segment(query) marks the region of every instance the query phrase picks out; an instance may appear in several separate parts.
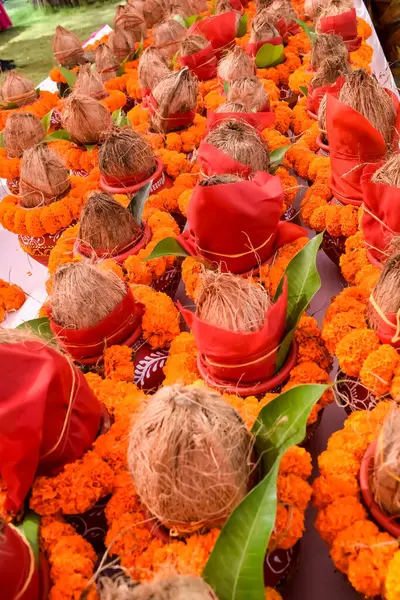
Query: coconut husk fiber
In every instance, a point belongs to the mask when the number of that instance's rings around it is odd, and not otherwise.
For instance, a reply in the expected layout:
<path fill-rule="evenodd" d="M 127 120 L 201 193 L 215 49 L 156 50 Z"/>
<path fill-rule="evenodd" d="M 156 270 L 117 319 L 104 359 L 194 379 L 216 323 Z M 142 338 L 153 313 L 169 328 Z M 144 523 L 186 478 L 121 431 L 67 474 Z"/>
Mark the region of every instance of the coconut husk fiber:
<path fill-rule="evenodd" d="M 119 62 L 109 47 L 105 44 L 100 44 L 95 51 L 95 57 L 96 71 L 100 76 L 103 82 L 105 82 L 116 77 L 118 72 L 119 66 Z"/>
<path fill-rule="evenodd" d="M 40 119 L 33 115 L 27 112 L 17 112 L 11 114 L 8 118 L 3 133 L 4 142 L 8 157 L 13 158 L 18 158 L 22 157 L 24 151 L 37 145 L 46 135 L 44 127 Z"/>
<path fill-rule="evenodd" d="M 269 105 L 269 97 L 261 81 L 256 77 L 247 77 L 238 79 L 230 84 L 228 92 L 228 101 L 235 102 L 245 105 L 249 111 L 253 111 L 258 112 L 266 109 Z"/>
<path fill-rule="evenodd" d="M 389 185 L 395 187 L 400 188 L 400 153 L 395 153 L 390 156 L 382 166 L 376 170 L 372 177 L 372 182 L 376 183 L 381 184 Z"/>
<path fill-rule="evenodd" d="M 97 144 L 112 130 L 112 120 L 111 115 L 107 109 L 96 99 L 74 92 L 65 101 L 62 117 L 62 123 L 63 127 L 70 135 L 73 141 L 83 144 Z"/>
<path fill-rule="evenodd" d="M 173 15 L 177 14 L 183 17 L 187 17 L 193 14 L 192 9 L 193 11 L 191 4 L 189 0 L 172 0 L 169 5 L 169 15 Z"/>
<path fill-rule="evenodd" d="M 167 75 L 171 72 L 166 59 L 163 53 L 159 49 L 154 46 L 150 46 L 144 50 L 144 51 L 140 57 L 138 69 L 138 77 L 140 88 L 153 90 L 156 85 Z"/>
<path fill-rule="evenodd" d="M 324 144 L 328 142 L 326 122 L 326 113 L 327 99 L 327 95 L 325 94 L 322 99 L 319 106 L 318 115 L 318 125 L 320 130 L 322 141 L 324 141 Z"/>
<path fill-rule="evenodd" d="M 37 99 L 35 87 L 33 82 L 14 71 L 8 71 L 1 88 L 1 95 L 5 103 L 12 103 L 20 107 L 30 104 Z"/>
<path fill-rule="evenodd" d="M 134 48 L 135 41 L 130 31 L 125 30 L 119 27 L 116 27 L 115 30 L 110 33 L 108 40 L 108 45 L 117 60 L 121 63 L 131 54 Z"/>
<path fill-rule="evenodd" d="M 180 71 L 172 72 L 162 79 L 153 90 L 153 96 L 157 104 L 154 114 L 150 118 L 150 123 L 153 130 L 161 133 L 165 133 L 174 129 L 174 123 L 169 121 L 172 115 L 195 110 L 197 104 L 198 86 L 198 80 L 192 76 L 188 68 L 184 66 Z"/>
<path fill-rule="evenodd" d="M 278 31 L 275 26 L 275 17 L 270 14 L 270 9 L 268 8 L 262 10 L 255 15 L 252 21 L 249 41 L 252 43 L 263 42 L 278 36 L 279 35 Z"/>
<path fill-rule="evenodd" d="M 145 0 L 143 3 L 143 12 L 146 23 L 149 28 L 151 28 L 157 23 L 163 20 L 166 15 L 168 10 L 167 3 L 163 0 Z"/>
<path fill-rule="evenodd" d="M 101 78 L 99 74 L 91 70 L 91 64 L 86 64 L 81 67 L 77 76 L 74 87 L 74 90 L 78 93 L 85 96 L 89 96 L 98 100 L 105 98 L 108 94 Z"/>
<path fill-rule="evenodd" d="M 215 109 L 215 113 L 233 113 L 248 112 L 248 110 L 244 105 L 234 102 L 228 101 L 226 102 Z"/>
<path fill-rule="evenodd" d="M 373 290 L 372 295 L 377 305 L 383 313 L 396 313 L 400 308 L 400 249 L 399 238 L 395 238 L 394 243 L 390 248 L 392 252 L 396 252 L 387 260 L 378 280 Z M 368 323 L 372 329 L 377 330 L 379 326 L 375 310 L 371 307 L 368 311 Z"/>
<path fill-rule="evenodd" d="M 372 125 L 381 133 L 388 147 L 391 147 L 396 118 L 396 112 L 393 99 L 387 94 L 385 90 L 378 82 L 375 77 L 370 75 L 363 69 L 353 71 L 348 77 L 339 94 L 339 100 L 356 110 L 369 120 Z"/>
<path fill-rule="evenodd" d="M 145 139 L 139 134 L 128 128 L 123 129 L 115 129 L 104 141 L 99 152 L 99 165 L 100 171 L 103 175 L 117 179 L 131 178 L 136 175 L 140 175 L 139 182 L 149 178 L 155 172 L 157 165 L 157 160 L 151 147 Z"/>
<path fill-rule="evenodd" d="M 181 56 L 185 56 L 192 55 L 207 47 L 211 43 L 207 39 L 200 35 L 191 34 L 193 35 L 189 35 L 182 40 L 180 45 L 179 52 Z"/>
<path fill-rule="evenodd" d="M 20 170 L 20 205 L 26 208 L 31 208 L 50 204 L 64 195 L 70 189 L 69 173 L 64 163 L 58 155 L 45 144 L 41 144 L 25 151 L 22 158 Z"/>
<path fill-rule="evenodd" d="M 241 120 L 232 120 L 223 122 L 210 132 L 205 138 L 205 142 L 214 146 L 232 158 L 241 163 L 252 167 L 253 172 L 258 171 L 268 171 L 270 163 L 269 153 L 268 148 L 254 128 Z"/>
<path fill-rule="evenodd" d="M 304 12 L 305 16 L 310 18 L 312 20 L 316 17 L 321 7 L 322 3 L 323 0 L 305 0 L 304 7 Z"/>
<path fill-rule="evenodd" d="M 230 0 L 217 0 L 216 4 L 215 5 L 215 13 L 216 15 L 221 14 L 228 12 L 232 12 L 233 10 L 232 6 L 229 1 Z"/>
<path fill-rule="evenodd" d="M 142 9 L 141 11 L 131 5 L 118 5 L 116 11 L 115 23 L 116 29 L 121 29 L 128 32 L 132 36 L 133 42 L 139 42 L 147 37 L 147 28 Z"/>
<path fill-rule="evenodd" d="M 349 56 L 348 51 L 344 43 L 342 38 L 334 34 L 319 34 L 315 39 L 311 46 L 311 66 L 315 71 L 319 70 L 323 62 L 327 59 L 336 58 L 340 58 L 344 61 L 349 61 Z"/>
<path fill-rule="evenodd" d="M 192 14 L 197 15 L 208 10 L 207 1 L 205 0 L 191 0 L 190 5 L 191 3 L 192 10 Z"/>
<path fill-rule="evenodd" d="M 352 71 L 348 61 L 342 57 L 338 56 L 325 59 L 322 63 L 317 73 L 311 81 L 310 85 L 315 89 L 327 85 L 334 84 L 339 77 L 347 77 Z"/>
<path fill-rule="evenodd" d="M 230 184 L 242 181 L 242 178 L 234 175 L 226 174 L 224 175 L 214 175 L 210 177 L 203 179 L 199 184 L 200 186 L 207 187 L 214 186 L 212 185 Z"/>
<path fill-rule="evenodd" d="M 54 275 L 53 290 L 50 299 L 53 320 L 60 326 L 69 329 L 83 329 L 95 326 L 103 319 L 112 312 L 117 305 L 121 302 L 127 293 L 126 284 L 113 272 L 102 269 L 101 265 L 95 265 L 80 261 L 60 266 Z"/>
<path fill-rule="evenodd" d="M 374 467 L 371 479 L 373 495 L 376 503 L 385 511 L 390 515 L 400 516 L 400 408 L 394 405 L 387 415 L 385 419 L 377 441 L 374 463 Z"/>
<path fill-rule="evenodd" d="M 79 237 L 84 243 L 95 251 L 101 251 L 112 255 L 122 251 L 139 239 L 141 235 L 141 229 L 134 218 L 130 211 L 122 206 L 111 194 L 104 192 L 95 192 L 88 199 L 83 208 L 80 220 L 80 224 Z"/>
<path fill-rule="evenodd" d="M 171 535 L 183 535 L 198 530 L 205 530 L 226 521 L 232 511 L 247 494 L 251 465 L 252 438 L 236 411 L 223 400 L 221 396 L 202 387 L 174 385 L 162 388 L 153 396 L 131 430 L 128 454 L 128 465 L 139 497 L 151 514 L 170 530 Z"/>
<path fill-rule="evenodd" d="M 269 7 L 268 10 L 272 18 L 277 20 L 283 18 L 287 22 L 291 22 L 298 18 L 298 15 L 291 5 L 290 0 L 274 0 Z"/>
<path fill-rule="evenodd" d="M 168 18 L 155 25 L 152 31 L 153 35 L 154 44 L 164 55 L 168 59 L 172 58 L 179 50 L 180 41 L 186 36 L 187 29 L 173 18 Z"/>
<path fill-rule="evenodd" d="M 173 575 L 165 578 L 158 578 L 148 583 L 143 583 L 138 586 L 122 581 L 118 582 L 111 579 L 101 579 L 98 586 L 100 600 L 214 600 L 218 600 L 212 588 L 199 577 L 188 575 Z"/>
<path fill-rule="evenodd" d="M 318 11 L 317 12 L 317 16 L 315 22 L 315 28 L 316 32 L 320 32 L 320 22 L 321 18 L 335 16 L 339 15 L 352 9 L 354 5 L 352 0 L 331 0 L 327 3 L 322 3 Z"/>
<path fill-rule="evenodd" d="M 227 53 L 218 63 L 217 72 L 218 77 L 224 81 L 231 83 L 230 82 L 246 77 L 256 77 L 256 67 L 253 59 L 246 54 L 238 45 L 233 50 Z"/>
<path fill-rule="evenodd" d="M 76 35 L 72 32 L 59 25 L 56 29 L 53 39 L 52 46 L 54 56 L 57 62 L 63 66 L 70 68 L 85 63 L 84 50 L 81 43 Z"/>

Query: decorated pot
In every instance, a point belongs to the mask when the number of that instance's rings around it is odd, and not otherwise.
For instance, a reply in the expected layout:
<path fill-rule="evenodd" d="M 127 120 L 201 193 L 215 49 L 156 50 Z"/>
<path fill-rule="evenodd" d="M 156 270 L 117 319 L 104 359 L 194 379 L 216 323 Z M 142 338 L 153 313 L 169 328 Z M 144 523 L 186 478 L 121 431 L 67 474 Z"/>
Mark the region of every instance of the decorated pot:
<path fill-rule="evenodd" d="M 111 496 L 106 496 L 97 502 L 95 506 L 89 510 L 79 515 L 65 515 L 65 519 L 67 523 L 74 527 L 77 533 L 92 545 L 97 554 L 103 554 L 106 550 L 104 542 L 108 530 L 108 526 L 105 514 L 105 508 Z"/>
<path fill-rule="evenodd" d="M 348 376 L 339 370 L 336 377 L 336 385 L 334 393 L 338 404 L 342 406 L 348 414 L 360 410 L 370 410 L 376 406 L 377 402 L 375 397 L 358 379 Z"/>
<path fill-rule="evenodd" d="M 18 238 L 21 248 L 35 260 L 44 266 L 48 266 L 49 257 L 50 253 L 66 228 L 62 228 L 54 234 L 48 234 L 38 237 L 27 235 L 19 235 Z M 74 221 L 71 226 L 75 224 Z"/>
<path fill-rule="evenodd" d="M 181 279 L 181 262 L 180 262 L 166 271 L 160 276 L 152 282 L 151 286 L 155 291 L 160 292 L 167 294 L 170 298 L 174 299 Z"/>
<path fill-rule="evenodd" d="M 17 177 L 12 179 L 7 180 L 7 186 L 9 191 L 11 195 L 18 196 L 19 196 L 19 187 L 20 179 L 21 178 Z"/>
<path fill-rule="evenodd" d="M 132 348 L 134 355 L 134 377 L 133 381 L 137 386 L 148 394 L 155 393 L 162 383 L 165 377 L 163 370 L 169 354 L 169 349 L 153 349 L 140 337 L 134 344 Z"/>
<path fill-rule="evenodd" d="M 280 94 L 280 100 L 283 101 L 287 102 L 289 107 L 292 108 L 297 105 L 298 94 L 297 94 L 290 89 L 288 85 L 284 84 L 283 84 L 279 86 Z"/>
<path fill-rule="evenodd" d="M 340 258 L 345 251 L 345 243 L 347 238 L 344 236 L 331 236 L 325 229 L 323 236 L 321 247 L 330 260 L 336 265 L 339 266 L 340 262 Z"/>
<path fill-rule="evenodd" d="M 330 155 L 329 146 L 329 145 L 323 142 L 322 138 L 321 133 L 319 133 L 316 139 L 316 144 L 318 145 L 319 149 L 319 150 L 318 154 L 322 156 L 326 156 L 326 157 Z"/>

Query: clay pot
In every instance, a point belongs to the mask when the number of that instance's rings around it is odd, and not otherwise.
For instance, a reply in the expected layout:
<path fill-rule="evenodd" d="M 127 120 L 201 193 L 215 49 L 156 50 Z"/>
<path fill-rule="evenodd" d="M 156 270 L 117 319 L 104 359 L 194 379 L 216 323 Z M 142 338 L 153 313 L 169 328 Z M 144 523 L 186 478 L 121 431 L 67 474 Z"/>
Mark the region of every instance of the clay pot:
<path fill-rule="evenodd" d="M 137 184 L 124 187 L 118 187 L 108 184 L 104 176 L 100 176 L 100 185 L 103 190 L 113 194 L 125 194 L 133 197 L 139 190 L 142 187 L 148 182 L 153 181 L 150 191 L 150 194 L 155 194 L 159 192 L 163 189 L 168 189 L 172 187 L 173 183 L 172 179 L 164 173 L 163 165 L 160 159 L 157 159 L 157 169 L 149 178 Z"/>
<path fill-rule="evenodd" d="M 347 238 L 344 236 L 331 236 L 325 229 L 323 236 L 321 247 L 330 260 L 338 267 L 340 263 L 340 258 L 345 251 L 345 243 Z"/>
<path fill-rule="evenodd" d="M 317 146 L 318 144 L 319 150 L 319 154 L 322 156 L 329 156 L 330 154 L 329 145 L 323 142 L 322 138 L 321 133 L 317 136 L 316 141 Z"/>
<path fill-rule="evenodd" d="M 336 377 L 337 385 L 336 387 L 337 391 L 336 396 L 339 404 L 343 406 L 347 414 L 360 410 L 371 410 L 376 406 L 377 401 L 374 395 L 357 379 L 344 374 L 341 370 L 339 370 Z"/>
<path fill-rule="evenodd" d="M 54 234 L 47 234 L 37 237 L 26 235 L 19 235 L 18 238 L 21 248 L 35 260 L 44 266 L 48 266 L 49 256 L 51 251 L 54 247 L 62 234 L 66 228 L 63 228 Z M 76 225 L 73 221 L 70 226 Z"/>

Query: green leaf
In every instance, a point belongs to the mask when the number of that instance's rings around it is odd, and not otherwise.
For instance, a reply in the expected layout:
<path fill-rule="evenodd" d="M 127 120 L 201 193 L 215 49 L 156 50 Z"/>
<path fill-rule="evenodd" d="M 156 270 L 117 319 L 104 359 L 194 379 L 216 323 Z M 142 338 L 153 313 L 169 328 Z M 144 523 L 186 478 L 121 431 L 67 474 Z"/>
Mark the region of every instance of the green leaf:
<path fill-rule="evenodd" d="M 299 86 L 300 91 L 302 92 L 303 96 L 307 97 L 308 95 L 308 88 L 305 86 Z"/>
<path fill-rule="evenodd" d="M 29 330 L 35 334 L 47 340 L 54 340 L 54 335 L 51 330 L 50 325 L 50 320 L 46 317 L 41 318 L 30 320 L 18 325 L 16 329 L 25 329 Z"/>
<path fill-rule="evenodd" d="M 294 19 L 297 23 L 304 31 L 309 38 L 311 42 L 314 42 L 317 36 L 313 28 L 308 25 L 303 21 L 299 19 Z"/>
<path fill-rule="evenodd" d="M 130 55 L 128 55 L 121 63 L 119 68 L 117 71 L 117 76 L 122 76 L 125 72 L 125 66 L 128 61 L 130 57 Z"/>
<path fill-rule="evenodd" d="M 174 238 L 169 237 L 164 239 L 157 243 L 150 255 L 143 261 L 145 261 L 157 258 L 171 256 L 186 257 L 191 255 L 180 245 L 178 241 Z"/>
<path fill-rule="evenodd" d="M 4 137 L 3 132 L 0 132 L 0 147 L 4 148 L 5 146 Z"/>
<path fill-rule="evenodd" d="M 285 59 L 284 54 L 284 48 L 283 44 L 275 45 L 267 43 L 261 46 L 257 53 L 255 58 L 256 66 L 259 68 L 266 68 L 275 66 L 284 62 Z"/>
<path fill-rule="evenodd" d="M 144 43 L 143 37 L 142 37 L 138 47 L 134 54 L 133 59 L 134 60 L 138 59 L 141 55 L 143 51 L 143 47 Z"/>
<path fill-rule="evenodd" d="M 236 37 L 242 37 L 247 34 L 248 18 L 248 13 L 244 13 L 240 19 L 238 26 L 237 33 Z"/>
<path fill-rule="evenodd" d="M 18 104 L 14 102 L 12 102 L 5 104 L 1 104 L 0 106 L 0 110 L 11 110 L 17 108 L 18 108 Z"/>
<path fill-rule="evenodd" d="M 314 296 L 321 286 L 321 281 L 316 264 L 316 259 L 317 253 L 322 241 L 323 233 L 322 232 L 309 241 L 292 259 L 289 263 L 281 280 L 275 296 L 275 300 L 279 297 L 282 291 L 284 276 L 286 276 L 288 281 L 288 303 L 286 321 L 285 337 L 281 343 L 278 351 L 276 367 L 276 373 L 280 370 L 284 364 L 299 320 Z"/>
<path fill-rule="evenodd" d="M 130 126 L 130 123 L 126 115 L 122 109 L 122 108 L 115 110 L 112 114 L 113 123 L 119 127 L 123 127 Z"/>
<path fill-rule="evenodd" d="M 67 131 L 60 129 L 46 136 L 40 143 L 44 143 L 63 140 L 64 141 L 71 141 L 70 135 Z"/>
<path fill-rule="evenodd" d="M 192 15 L 184 19 L 185 21 L 186 26 L 188 29 L 196 22 L 202 19 L 203 18 L 199 15 Z"/>
<path fill-rule="evenodd" d="M 229 82 L 225 81 L 223 84 L 223 88 L 225 96 L 228 97 L 229 89 Z"/>
<path fill-rule="evenodd" d="M 58 67 L 57 67 L 60 72 L 66 81 L 69 87 L 73 88 L 74 85 L 76 80 L 76 74 L 72 72 L 67 69 L 66 68 L 59 65 Z"/>
<path fill-rule="evenodd" d="M 30 510 L 25 516 L 23 520 L 17 527 L 21 532 L 29 543 L 32 549 L 34 556 L 36 564 L 38 563 L 39 559 L 39 532 L 40 516 L 36 513 Z"/>
<path fill-rule="evenodd" d="M 41 121 L 44 127 L 46 133 L 47 133 L 50 127 L 51 119 L 54 109 L 51 109 L 49 112 L 42 117 Z"/>
<path fill-rule="evenodd" d="M 131 213 L 139 225 L 143 224 L 142 223 L 142 217 L 145 204 L 149 196 L 153 181 L 150 181 L 141 187 L 135 195 L 131 200 L 128 206 L 128 209 Z"/>
<path fill-rule="evenodd" d="M 304 440 L 306 432 L 306 423 L 312 408 L 329 386 L 325 385 L 301 385 L 291 389 L 276 398 L 262 409 L 252 430 L 256 438 L 256 446 L 262 460 L 263 480 L 253 489 L 233 512 L 221 532 L 203 573 L 203 577 L 213 588 L 219 600 L 265 600 L 263 566 L 265 555 L 276 518 L 277 498 L 276 486 L 281 458 L 288 448 Z"/>
<path fill-rule="evenodd" d="M 270 168 L 271 172 L 275 172 L 275 171 L 282 163 L 286 153 L 291 147 L 291 145 L 286 145 L 288 146 L 284 146 L 277 148 L 270 153 Z"/>
<path fill-rule="evenodd" d="M 179 54 L 179 52 L 178 52 L 174 54 L 171 59 L 170 68 L 172 70 L 174 70 L 174 68 L 178 60 Z"/>
<path fill-rule="evenodd" d="M 177 14 L 175 14 L 172 18 L 182 25 L 182 26 L 186 28 L 186 25 L 185 20 L 181 15 Z"/>
<path fill-rule="evenodd" d="M 84 144 L 85 147 L 90 154 L 96 146 L 96 144 Z"/>

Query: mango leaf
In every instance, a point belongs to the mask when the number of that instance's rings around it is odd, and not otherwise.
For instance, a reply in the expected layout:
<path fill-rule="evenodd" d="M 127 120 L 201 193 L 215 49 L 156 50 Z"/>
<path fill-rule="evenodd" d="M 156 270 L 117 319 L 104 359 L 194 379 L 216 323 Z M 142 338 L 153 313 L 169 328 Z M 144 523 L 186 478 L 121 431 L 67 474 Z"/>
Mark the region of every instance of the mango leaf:
<path fill-rule="evenodd" d="M 121 63 L 119 68 L 117 71 L 117 76 L 122 76 L 125 72 L 125 66 L 128 61 L 130 57 L 130 55 L 128 55 Z"/>
<path fill-rule="evenodd" d="M 229 89 L 229 84 L 226 80 L 223 84 L 223 88 L 225 96 L 228 97 Z"/>
<path fill-rule="evenodd" d="M 86 144 L 84 145 L 86 149 L 89 153 L 91 153 L 96 146 L 96 144 Z"/>
<path fill-rule="evenodd" d="M 144 43 L 143 37 L 142 37 L 138 47 L 134 54 L 133 59 L 134 60 L 138 59 L 141 55 L 143 51 L 143 47 Z"/>
<path fill-rule="evenodd" d="M 313 28 L 308 25 L 303 21 L 299 19 L 294 19 L 297 23 L 304 31 L 309 38 L 311 42 L 314 42 L 317 36 Z"/>
<path fill-rule="evenodd" d="M 58 67 L 57 67 L 60 72 L 66 81 L 69 87 L 73 89 L 76 79 L 76 74 L 63 67 L 59 65 Z"/>
<path fill-rule="evenodd" d="M 39 532 L 40 516 L 36 513 L 30 510 L 25 516 L 23 520 L 17 527 L 29 543 L 32 549 L 36 564 L 39 562 Z"/>
<path fill-rule="evenodd" d="M 317 253 L 322 241 L 323 233 L 322 232 L 309 241 L 292 259 L 287 266 L 284 274 L 287 278 L 288 282 L 288 305 L 287 309 L 285 335 L 281 343 L 278 351 L 276 367 L 276 373 L 280 370 L 284 364 L 299 320 L 314 296 L 321 286 L 321 281 L 316 264 L 316 259 Z M 282 277 L 275 296 L 275 300 L 281 295 L 284 277 Z"/>
<path fill-rule="evenodd" d="M 170 256 L 185 257 L 191 256 L 179 243 L 175 238 L 165 238 L 156 244 L 153 250 L 150 254 L 145 260 L 145 261 L 157 258 Z"/>
<path fill-rule="evenodd" d="M 71 141 L 70 135 L 67 131 L 60 129 L 46 136 L 40 143 L 44 143 L 62 140 L 65 141 Z"/>
<path fill-rule="evenodd" d="M 257 53 L 255 58 L 256 66 L 259 68 L 266 68 L 275 66 L 284 62 L 285 59 L 284 54 L 284 48 L 283 44 L 275 45 L 267 43 L 261 46 Z"/>
<path fill-rule="evenodd" d="M 238 26 L 237 33 L 236 37 L 240 38 L 247 34 L 248 19 L 248 15 L 246 12 L 240 19 Z"/>
<path fill-rule="evenodd" d="M 45 130 L 46 134 L 47 133 L 50 127 L 52 114 L 53 114 L 54 109 L 52 109 L 42 117 L 41 121 Z"/>
<path fill-rule="evenodd" d="M 325 385 L 301 385 L 291 389 L 276 398 L 261 410 L 252 431 L 256 437 L 256 446 L 260 454 L 263 479 L 245 498 L 233 512 L 221 532 L 203 572 L 203 577 L 213 588 L 219 600 L 265 600 L 263 565 L 265 555 L 276 518 L 277 498 L 276 486 L 281 458 L 288 448 L 303 441 L 306 433 L 306 423 L 312 408 L 329 386 Z"/>
<path fill-rule="evenodd" d="M 145 204 L 149 196 L 152 185 L 152 180 L 141 187 L 135 195 L 131 200 L 128 206 L 128 209 L 131 213 L 139 225 L 143 224 L 142 223 L 142 217 Z"/>
<path fill-rule="evenodd" d="M 27 321 L 17 326 L 16 329 L 29 330 L 33 333 L 47 340 L 53 340 L 54 336 L 51 330 L 50 325 L 50 320 L 46 317 L 42 317 L 44 318 L 40 318 Z"/>
<path fill-rule="evenodd" d="M 308 95 L 308 88 L 305 86 L 299 86 L 300 91 L 302 92 L 303 96 L 307 97 Z"/>
<path fill-rule="evenodd" d="M 11 110 L 17 108 L 18 108 L 18 104 L 14 102 L 9 102 L 11 103 L 4 104 L 0 104 L 0 110 Z"/>
<path fill-rule="evenodd" d="M 116 110 L 112 113 L 112 119 L 115 125 L 119 127 L 131 126 L 130 125 L 130 123 L 126 115 L 121 108 Z"/>
<path fill-rule="evenodd" d="M 174 14 L 172 18 L 182 25 L 182 26 L 186 28 L 186 25 L 185 20 L 181 15 L 177 14 Z"/>
<path fill-rule="evenodd" d="M 286 145 L 288 146 L 284 146 L 277 148 L 270 153 L 270 168 L 271 172 L 275 172 L 275 171 L 282 163 L 286 153 L 291 147 L 291 145 Z"/>
<path fill-rule="evenodd" d="M 188 29 L 196 22 L 202 19 L 203 18 L 199 15 L 192 15 L 184 19 L 186 26 Z"/>
<path fill-rule="evenodd" d="M 0 147 L 4 148 L 5 147 L 4 136 L 2 132 L 0 132 Z"/>

